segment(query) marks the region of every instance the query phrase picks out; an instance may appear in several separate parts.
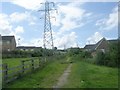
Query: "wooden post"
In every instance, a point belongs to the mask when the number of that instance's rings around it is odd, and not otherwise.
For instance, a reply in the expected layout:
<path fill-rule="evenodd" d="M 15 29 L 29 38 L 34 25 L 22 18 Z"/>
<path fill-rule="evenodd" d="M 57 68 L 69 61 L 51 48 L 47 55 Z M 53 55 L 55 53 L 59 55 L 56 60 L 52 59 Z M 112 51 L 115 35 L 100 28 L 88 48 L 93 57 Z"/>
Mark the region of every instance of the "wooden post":
<path fill-rule="evenodd" d="M 44 62 L 45 58 L 42 58 L 41 65 L 42 63 L 42 68 L 44 66 Z"/>
<path fill-rule="evenodd" d="M 24 65 L 24 61 L 22 61 L 22 73 L 24 73 L 24 69 L 25 69 Z"/>
<path fill-rule="evenodd" d="M 34 70 L 34 61 L 35 60 L 31 59 L 32 70 Z"/>
<path fill-rule="evenodd" d="M 4 85 L 7 81 L 8 77 L 8 66 L 5 62 L 5 64 L 3 64 L 3 79 Z"/>
<path fill-rule="evenodd" d="M 39 57 L 39 68 L 41 65 L 41 59 Z"/>

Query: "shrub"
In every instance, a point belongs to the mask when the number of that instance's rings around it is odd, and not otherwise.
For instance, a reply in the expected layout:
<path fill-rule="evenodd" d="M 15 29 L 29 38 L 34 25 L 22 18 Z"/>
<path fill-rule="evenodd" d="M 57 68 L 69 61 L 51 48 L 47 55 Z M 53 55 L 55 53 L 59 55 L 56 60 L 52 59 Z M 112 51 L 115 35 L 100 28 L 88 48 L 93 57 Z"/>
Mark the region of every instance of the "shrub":
<path fill-rule="evenodd" d="M 96 62 L 98 65 L 103 65 L 113 67 L 117 67 L 118 65 L 118 44 L 116 43 L 112 43 L 114 44 L 110 44 L 109 47 L 109 51 L 108 51 L 105 53 L 99 51 L 98 53 L 97 51 Z"/>
<path fill-rule="evenodd" d="M 82 58 L 91 58 L 92 57 L 90 52 L 88 51 L 83 51 L 80 53 Z"/>
<path fill-rule="evenodd" d="M 68 51 L 68 56 L 74 56 L 80 54 L 81 52 L 80 48 L 69 48 Z"/>
<path fill-rule="evenodd" d="M 99 51 L 97 53 L 96 60 L 96 64 L 101 65 L 105 65 L 105 54 L 103 52 Z"/>

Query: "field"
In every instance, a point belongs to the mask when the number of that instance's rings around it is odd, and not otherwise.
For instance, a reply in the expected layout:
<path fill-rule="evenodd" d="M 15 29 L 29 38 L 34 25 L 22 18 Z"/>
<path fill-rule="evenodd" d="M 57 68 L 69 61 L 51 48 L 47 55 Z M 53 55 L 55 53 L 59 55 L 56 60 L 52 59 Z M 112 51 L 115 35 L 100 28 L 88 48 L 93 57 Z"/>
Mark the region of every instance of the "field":
<path fill-rule="evenodd" d="M 20 65 L 22 60 L 28 60 L 32 58 L 7 58 L 9 59 L 4 59 L 3 58 L 2 63 L 7 63 L 8 65 L 8 67 L 14 67 Z"/>
<path fill-rule="evenodd" d="M 113 68 L 102 66 L 96 66 L 98 65 L 88 63 L 84 61 L 85 60 L 78 57 L 80 56 L 75 56 L 73 57 L 61 58 L 52 60 L 51 62 L 46 65 L 43 69 L 33 72 L 35 73 L 29 74 L 7 85 L 7 88 L 51 88 L 58 82 L 58 78 L 62 75 L 64 71 L 67 67 L 69 64 L 70 63 L 62 64 L 60 63 L 68 60 L 68 58 L 72 61 L 73 61 L 72 68 L 71 67 L 71 72 L 67 80 L 67 83 L 62 87 L 65 88 L 118 88 L 118 70 L 117 68 Z M 13 65 L 19 64 L 21 59 L 7 59 L 3 61 L 9 63 L 10 66 L 15 66 Z M 25 59 L 30 59 L 28 58 L 22 58 Z M 15 63 L 17 64 L 14 64 Z"/>

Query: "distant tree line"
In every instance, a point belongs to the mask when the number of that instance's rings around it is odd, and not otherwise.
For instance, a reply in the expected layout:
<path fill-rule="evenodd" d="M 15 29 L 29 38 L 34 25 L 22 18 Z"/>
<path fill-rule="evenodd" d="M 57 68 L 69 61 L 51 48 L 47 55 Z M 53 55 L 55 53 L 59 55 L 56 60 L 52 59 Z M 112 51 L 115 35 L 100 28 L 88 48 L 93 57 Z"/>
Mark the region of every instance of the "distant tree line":
<path fill-rule="evenodd" d="M 68 51 L 68 55 L 71 56 L 79 55 L 79 57 L 84 58 L 91 58 L 92 57 L 90 52 L 81 50 L 80 48 L 70 48 Z"/>

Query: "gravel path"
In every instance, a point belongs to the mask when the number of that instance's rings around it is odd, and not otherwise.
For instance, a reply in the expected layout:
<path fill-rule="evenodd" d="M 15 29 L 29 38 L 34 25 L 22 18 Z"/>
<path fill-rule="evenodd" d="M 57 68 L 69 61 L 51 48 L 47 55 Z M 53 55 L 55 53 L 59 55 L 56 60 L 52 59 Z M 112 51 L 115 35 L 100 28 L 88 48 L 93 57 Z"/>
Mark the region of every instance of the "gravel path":
<path fill-rule="evenodd" d="M 61 88 L 67 81 L 67 79 L 71 71 L 72 64 L 70 64 L 61 76 L 58 80 L 57 84 L 52 87 L 54 88 Z"/>

